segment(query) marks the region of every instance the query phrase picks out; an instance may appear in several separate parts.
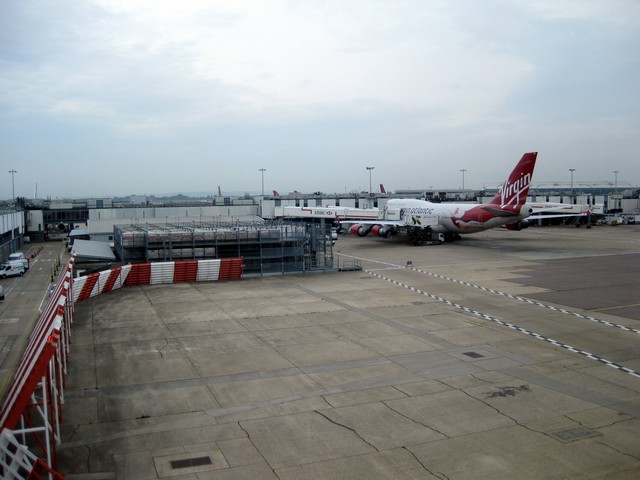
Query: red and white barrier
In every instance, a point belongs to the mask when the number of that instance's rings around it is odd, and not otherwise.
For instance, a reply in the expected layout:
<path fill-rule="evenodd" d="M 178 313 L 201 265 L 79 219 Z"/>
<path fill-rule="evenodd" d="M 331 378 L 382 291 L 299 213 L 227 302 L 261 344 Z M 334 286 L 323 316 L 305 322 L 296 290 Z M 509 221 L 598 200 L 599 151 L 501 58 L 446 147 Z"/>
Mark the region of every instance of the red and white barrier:
<path fill-rule="evenodd" d="M 97 273 L 79 277 L 74 280 L 74 294 L 73 303 L 93 297 L 102 293 L 106 293 L 115 289 L 122 288 L 131 269 L 132 265 L 126 265 L 113 269 L 104 271 Z"/>
<path fill-rule="evenodd" d="M 165 284 L 185 282 L 213 281 L 235 279 L 240 279 L 242 275 L 243 263 L 243 258 L 225 258 L 225 259 L 160 262 L 141 264 L 134 264 L 125 281 L 126 286 Z"/>
<path fill-rule="evenodd" d="M 167 284 L 185 282 L 215 281 L 242 278 L 243 258 L 201 260 L 131 264 L 74 279 L 73 302 L 81 301 L 125 286 Z"/>
<path fill-rule="evenodd" d="M 16 438 L 27 438 L 44 452 L 46 458 L 22 465 L 33 475 L 38 465 L 45 470 L 50 478 L 62 478 L 56 471 L 56 447 L 60 437 L 61 406 L 64 400 L 64 378 L 66 374 L 73 313 L 73 304 L 70 300 L 73 296 L 72 270 L 75 257 L 72 257 L 66 267 L 61 273 L 45 307 L 31 335 L 26 349 L 10 386 L 0 413 L 0 426 L 4 439 Z M 21 460 L 28 458 L 22 454 L 27 447 L 21 449 L 2 452 L 10 457 L 21 452 Z M 2 478 L 18 478 L 9 470 L 5 470 L 5 465 L 1 464 Z"/>

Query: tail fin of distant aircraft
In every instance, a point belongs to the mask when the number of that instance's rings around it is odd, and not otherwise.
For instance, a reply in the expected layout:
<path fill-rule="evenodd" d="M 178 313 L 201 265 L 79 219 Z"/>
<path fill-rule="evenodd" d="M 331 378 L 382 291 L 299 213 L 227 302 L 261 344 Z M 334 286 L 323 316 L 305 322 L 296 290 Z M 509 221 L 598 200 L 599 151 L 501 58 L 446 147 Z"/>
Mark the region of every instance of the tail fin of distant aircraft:
<path fill-rule="evenodd" d="M 381 194 L 385 194 L 387 193 L 385 188 L 383 184 L 380 184 L 380 190 Z"/>
<path fill-rule="evenodd" d="M 217 188 L 219 198 L 220 197 L 222 196 L 221 188 L 219 185 Z"/>
<path fill-rule="evenodd" d="M 273 196 L 275 197 L 279 197 L 280 195 L 278 191 L 274 190 L 273 191 Z"/>
<path fill-rule="evenodd" d="M 507 180 L 500 188 L 497 194 L 489 204 L 497 205 L 503 210 L 509 210 L 519 212 L 521 207 L 525 204 L 537 156 L 537 152 L 525 153 L 509 176 Z"/>

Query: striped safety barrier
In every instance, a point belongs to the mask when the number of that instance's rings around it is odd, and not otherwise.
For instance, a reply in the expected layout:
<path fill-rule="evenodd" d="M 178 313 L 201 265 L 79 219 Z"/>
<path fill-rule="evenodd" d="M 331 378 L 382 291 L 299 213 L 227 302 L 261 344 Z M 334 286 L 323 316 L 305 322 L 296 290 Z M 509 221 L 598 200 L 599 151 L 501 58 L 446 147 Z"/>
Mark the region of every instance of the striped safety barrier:
<path fill-rule="evenodd" d="M 131 264 L 74 279 L 73 299 L 74 303 L 126 286 L 163 284 L 240 279 L 242 275 L 243 265 L 243 258 L 227 258 L 223 259 L 201 260 Z"/>
<path fill-rule="evenodd" d="M 222 259 L 165 262 L 158 262 L 142 264 L 134 264 L 125 281 L 125 286 L 165 284 L 184 282 L 215 281 L 219 280 L 240 279 L 242 275 L 243 263 L 243 258 L 226 258 Z"/>
<path fill-rule="evenodd" d="M 2 434 L 2 444 L 7 446 L 0 459 L 0 478 L 44 478 L 36 473 L 43 470 L 48 478 L 62 478 L 56 471 L 55 449 L 60 437 L 60 422 L 64 400 L 64 378 L 66 374 L 73 314 L 73 287 L 72 274 L 75 257 L 72 256 L 63 272 L 58 276 L 55 288 L 50 292 L 48 300 L 29 338 L 28 344 L 7 392 L 0 414 L 0 430 Z M 26 453 L 28 445 L 37 445 L 44 456 L 44 461 Z M 18 450 L 12 446 L 17 437 L 22 445 Z M 23 477 L 20 472 L 24 471 L 28 474 Z"/>
<path fill-rule="evenodd" d="M 77 277 L 74 281 L 73 299 L 74 303 L 78 301 L 82 301 L 100 294 L 108 292 L 122 287 L 133 265 L 126 265 L 116 268 L 85 276 Z"/>

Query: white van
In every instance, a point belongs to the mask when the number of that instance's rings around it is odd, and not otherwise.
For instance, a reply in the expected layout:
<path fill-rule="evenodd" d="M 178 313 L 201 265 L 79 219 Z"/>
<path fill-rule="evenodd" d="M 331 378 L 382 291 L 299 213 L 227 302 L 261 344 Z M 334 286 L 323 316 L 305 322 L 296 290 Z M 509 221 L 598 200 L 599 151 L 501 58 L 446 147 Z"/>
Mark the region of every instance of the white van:
<path fill-rule="evenodd" d="M 22 252 L 14 252 L 16 253 L 11 253 L 9 256 L 9 263 L 19 262 L 24 266 L 25 270 L 29 270 L 29 261 L 24 255 Z"/>
<path fill-rule="evenodd" d="M 25 269 L 23 264 L 19 262 L 9 263 L 0 265 L 0 277 L 5 278 L 9 276 L 17 276 L 17 275 L 21 276 L 25 273 Z"/>

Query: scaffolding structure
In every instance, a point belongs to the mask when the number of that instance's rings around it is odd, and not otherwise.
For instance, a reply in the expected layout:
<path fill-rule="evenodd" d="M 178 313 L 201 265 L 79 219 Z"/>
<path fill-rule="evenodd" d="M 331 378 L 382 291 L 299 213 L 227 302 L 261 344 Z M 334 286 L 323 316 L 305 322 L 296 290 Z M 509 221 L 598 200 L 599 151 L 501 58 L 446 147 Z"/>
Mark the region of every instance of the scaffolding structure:
<path fill-rule="evenodd" d="M 315 270 L 329 271 L 335 270 L 330 229 L 330 225 L 318 224 L 227 224 L 195 222 L 191 223 L 148 223 L 114 227 L 114 246 L 116 254 L 122 262 L 143 262 L 235 258 L 242 257 L 244 261 L 244 274 L 257 274 L 261 275 L 282 274 Z"/>

